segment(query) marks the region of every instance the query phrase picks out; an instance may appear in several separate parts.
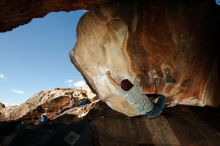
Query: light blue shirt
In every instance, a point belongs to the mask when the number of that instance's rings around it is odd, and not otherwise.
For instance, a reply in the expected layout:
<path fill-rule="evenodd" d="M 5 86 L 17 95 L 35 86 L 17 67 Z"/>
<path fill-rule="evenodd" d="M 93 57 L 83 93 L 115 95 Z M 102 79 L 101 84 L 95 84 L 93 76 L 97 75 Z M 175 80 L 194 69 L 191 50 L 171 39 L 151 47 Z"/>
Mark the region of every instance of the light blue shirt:
<path fill-rule="evenodd" d="M 124 91 L 124 90 L 120 88 L 118 89 L 119 91 L 124 97 L 131 105 L 132 106 L 133 106 L 135 110 L 137 115 L 142 115 L 152 110 L 154 105 L 152 101 L 150 100 L 149 99 L 146 95 L 143 94 L 143 90 L 138 86 L 134 85 L 129 91 Z"/>

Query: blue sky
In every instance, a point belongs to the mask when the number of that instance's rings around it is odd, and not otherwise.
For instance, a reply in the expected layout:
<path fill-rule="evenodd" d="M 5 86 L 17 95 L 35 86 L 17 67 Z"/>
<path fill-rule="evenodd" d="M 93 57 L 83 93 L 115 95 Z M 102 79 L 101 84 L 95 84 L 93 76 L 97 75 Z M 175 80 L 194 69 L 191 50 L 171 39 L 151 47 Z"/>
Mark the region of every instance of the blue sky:
<path fill-rule="evenodd" d="M 29 23 L 4 33 L 0 33 L 0 102 L 11 105 L 12 104 L 19 104 L 24 102 L 34 94 L 42 90 L 46 90 L 56 88 L 58 87 L 63 88 L 75 87 L 80 86 L 84 86 L 84 82 L 83 78 L 70 61 L 69 57 L 69 53 L 75 45 L 76 39 L 76 28 L 79 18 L 86 12 L 81 10 L 82 11 L 64 12 L 56 12 L 50 13 L 43 18 L 38 19 L 34 19 Z"/>

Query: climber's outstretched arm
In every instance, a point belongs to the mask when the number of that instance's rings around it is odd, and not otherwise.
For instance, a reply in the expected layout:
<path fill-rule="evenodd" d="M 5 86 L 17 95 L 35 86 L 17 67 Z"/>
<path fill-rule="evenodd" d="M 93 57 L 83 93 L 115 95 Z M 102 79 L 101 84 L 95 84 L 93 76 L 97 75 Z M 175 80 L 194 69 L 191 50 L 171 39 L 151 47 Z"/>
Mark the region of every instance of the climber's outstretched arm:
<path fill-rule="evenodd" d="M 107 77 L 112 84 L 117 87 L 120 87 L 121 86 L 120 83 L 113 79 L 111 75 L 110 71 L 107 71 L 106 73 Z"/>

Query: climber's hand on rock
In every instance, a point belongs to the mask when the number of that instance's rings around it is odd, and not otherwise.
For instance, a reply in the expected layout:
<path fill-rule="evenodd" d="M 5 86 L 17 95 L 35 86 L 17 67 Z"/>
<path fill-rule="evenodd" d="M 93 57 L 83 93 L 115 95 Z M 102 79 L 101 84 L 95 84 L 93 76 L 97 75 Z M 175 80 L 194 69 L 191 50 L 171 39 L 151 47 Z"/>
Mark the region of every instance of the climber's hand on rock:
<path fill-rule="evenodd" d="M 173 101 L 175 100 L 171 97 L 167 97 L 166 103 L 166 107 L 170 107 L 175 106 L 175 103 Z"/>
<path fill-rule="evenodd" d="M 106 74 L 108 76 L 110 76 L 111 75 L 110 71 L 107 71 Z"/>

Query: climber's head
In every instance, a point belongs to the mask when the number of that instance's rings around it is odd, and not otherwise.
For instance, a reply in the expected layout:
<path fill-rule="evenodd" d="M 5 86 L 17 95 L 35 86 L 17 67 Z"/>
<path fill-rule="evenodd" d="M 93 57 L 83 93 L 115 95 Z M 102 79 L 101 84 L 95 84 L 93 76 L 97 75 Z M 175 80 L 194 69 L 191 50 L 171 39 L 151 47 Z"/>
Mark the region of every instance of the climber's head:
<path fill-rule="evenodd" d="M 121 81 L 121 88 L 125 91 L 129 91 L 133 86 L 133 84 L 127 79 L 125 79 Z"/>

